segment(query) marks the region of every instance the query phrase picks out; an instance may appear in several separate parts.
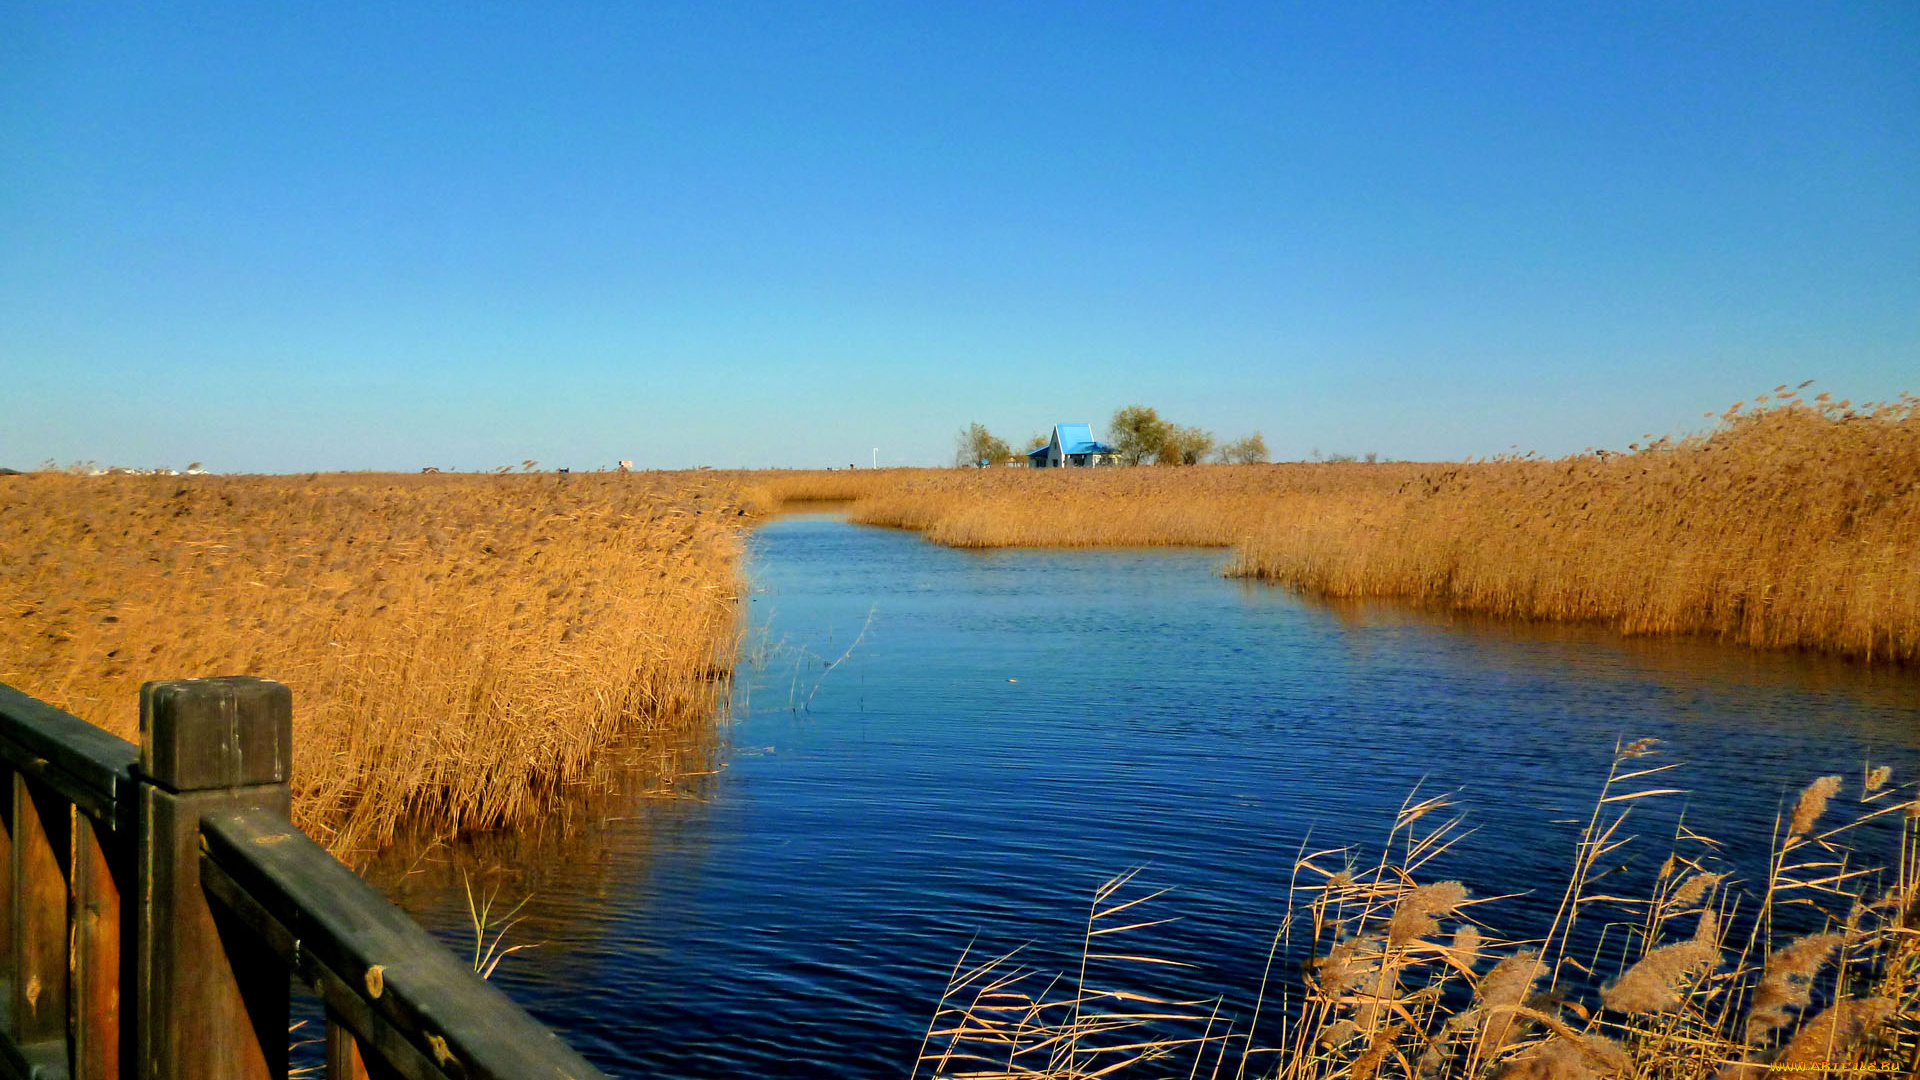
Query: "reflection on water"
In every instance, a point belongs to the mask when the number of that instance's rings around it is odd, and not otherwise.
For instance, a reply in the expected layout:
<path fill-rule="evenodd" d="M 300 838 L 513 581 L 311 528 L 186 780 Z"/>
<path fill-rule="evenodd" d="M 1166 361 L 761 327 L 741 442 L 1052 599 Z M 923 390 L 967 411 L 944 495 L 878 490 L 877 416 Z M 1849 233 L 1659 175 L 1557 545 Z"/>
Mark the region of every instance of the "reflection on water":
<path fill-rule="evenodd" d="M 1356 631 L 1348 641 L 1356 648 L 1368 648 L 1380 640 L 1371 633 L 1396 627 L 1456 631 L 1473 637 L 1484 651 L 1500 650 L 1504 643 L 1513 646 L 1499 654 L 1519 663 L 1562 657 L 1569 648 L 1617 653 L 1622 664 L 1649 677 L 1670 677 L 1694 687 L 1713 684 L 1724 687 L 1759 685 L 1797 693 L 1841 693 L 1850 702 L 1895 709 L 1911 707 L 1916 693 L 1915 672 L 1896 668 L 1866 666 L 1854 660 L 1813 653 L 1772 653 L 1746 648 L 1733 648 L 1711 638 L 1688 636 L 1625 636 L 1593 625 L 1545 621 L 1528 622 L 1471 613 L 1423 610 L 1389 602 L 1368 600 L 1311 600 L 1339 620 L 1342 627 Z M 1265 593 L 1268 586 L 1244 581 L 1247 591 Z"/>
<path fill-rule="evenodd" d="M 1479 828 L 1442 865 L 1481 896 L 1534 888 L 1491 916 L 1510 932 L 1538 932 L 1563 883 L 1572 843 L 1618 740 L 1653 735 L 1681 771 L 1688 825 L 1729 842 L 1728 862 L 1751 875 L 1782 798 L 1815 775 L 1886 762 L 1911 779 L 1920 768 L 1920 682 L 1914 674 L 1667 639 L 1625 639 L 1588 628 L 1466 620 L 1379 605 L 1323 605 L 1219 576 L 1222 552 L 961 552 L 904 534 L 803 515 L 765 525 L 753 540 L 748 653 L 717 773 L 680 788 L 681 797 L 601 799 L 573 826 L 388 863 L 382 868 L 400 901 L 451 940 L 471 942 L 461 866 L 529 901 L 512 939 L 543 942 L 506 960 L 496 980 L 614 1075 L 905 1075 L 952 961 L 975 935 L 995 950 L 1035 941 L 1034 963 L 1062 965 L 1076 946 L 1091 887 L 1116 872 L 1144 865 L 1143 882 L 1175 887 L 1156 907 L 1181 921 L 1152 931 L 1150 947 L 1196 963 L 1147 989 L 1226 995 L 1228 1013 L 1249 1008 L 1301 845 L 1378 841 L 1408 791 L 1456 791 Z M 1646 813 L 1640 832 L 1670 835 L 1678 801 Z M 1627 867 L 1644 875 L 1666 855 L 1655 845 Z"/>
<path fill-rule="evenodd" d="M 625 903 L 633 887 L 634 867 L 646 863 L 653 837 L 667 833 L 677 817 L 698 816 L 715 796 L 722 767 L 721 732 L 708 727 L 667 748 L 616 748 L 578 795 L 557 802 L 546 815 L 522 828 L 469 836 L 452 843 L 427 835 L 404 836 L 362 874 L 402 907 L 435 912 L 432 927 L 469 954 L 481 929 L 489 943 L 504 929 L 503 947 L 538 942 L 548 965 L 561 963 L 573 949 L 590 946 L 602 936 L 596 928 L 609 903 Z M 450 923 L 446 915 L 458 912 L 463 921 Z M 483 913 L 482 929 L 472 924 Z M 699 828 L 684 831 L 697 839 Z"/>

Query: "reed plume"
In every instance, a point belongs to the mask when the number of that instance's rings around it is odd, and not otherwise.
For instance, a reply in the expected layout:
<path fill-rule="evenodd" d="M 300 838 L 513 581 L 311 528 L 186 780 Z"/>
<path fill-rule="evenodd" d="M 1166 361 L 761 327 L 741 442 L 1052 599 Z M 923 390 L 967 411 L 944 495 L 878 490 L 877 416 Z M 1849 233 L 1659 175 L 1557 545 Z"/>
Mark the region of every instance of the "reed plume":
<path fill-rule="evenodd" d="M 1351 1080 L 1372 1080 L 1400 1037 L 1407 1030 L 1404 1023 L 1395 1023 L 1381 1029 L 1373 1035 L 1366 1050 L 1355 1061 L 1350 1070 Z"/>
<path fill-rule="evenodd" d="M 1841 776 L 1831 775 L 1816 779 L 1806 787 L 1796 801 L 1791 814 L 1787 832 L 1789 837 L 1803 837 L 1810 833 L 1820 817 L 1825 813 L 1832 797 L 1838 793 L 1843 783 Z"/>
<path fill-rule="evenodd" d="M 1668 902 L 1673 909 L 1685 910 L 1701 903 L 1709 891 L 1723 881 L 1728 876 L 1723 873 L 1708 873 L 1702 872 L 1690 876 L 1673 892 Z"/>
<path fill-rule="evenodd" d="M 1532 995 L 1534 986 L 1544 972 L 1538 953 L 1524 949 L 1502 960 L 1483 978 L 1475 989 L 1472 1007 L 1462 1015 L 1466 1018 L 1463 1026 L 1477 1034 L 1477 1041 L 1470 1056 L 1471 1060 L 1490 1061 L 1504 1048 L 1525 1035 L 1530 1025 L 1518 1016 L 1519 1008 Z"/>
<path fill-rule="evenodd" d="M 1787 1026 L 1791 1020 L 1788 1010 L 1802 1010 L 1810 1003 L 1812 982 L 1815 975 L 1844 940 L 1843 935 L 1836 933 L 1822 933 L 1801 937 L 1773 954 L 1766 962 L 1763 976 L 1754 993 L 1746 1026 L 1746 1041 L 1750 1046 L 1762 1043 L 1777 1029 Z"/>
<path fill-rule="evenodd" d="M 1896 1008 L 1896 1002 L 1884 997 L 1840 1000 L 1806 1022 L 1772 1064 L 1776 1071 L 1804 1073 L 1814 1068 L 1845 1061 L 1863 1043 L 1877 1034 L 1892 1016 Z"/>
<path fill-rule="evenodd" d="M 1652 950 L 1618 979 L 1602 991 L 1602 999 L 1609 1009 L 1630 1014 L 1663 1013 L 1679 1008 L 1695 977 L 1719 959 L 1718 921 L 1712 911 L 1702 911 L 1694 937 L 1687 940 Z"/>
<path fill-rule="evenodd" d="M 1468 894 L 1464 885 L 1457 881 L 1445 881 L 1416 887 L 1407 891 L 1399 900 L 1388 928 L 1387 946 L 1397 948 L 1439 932 L 1439 917 L 1451 914 L 1466 900 Z"/>
<path fill-rule="evenodd" d="M 1597 1034 L 1565 1034 L 1555 1033 L 1513 1059 L 1495 1074 L 1498 1080 L 1590 1080 L 1629 1075 L 1633 1065 L 1631 1058 L 1613 1041 Z"/>
<path fill-rule="evenodd" d="M 1455 954 L 1456 962 L 1462 966 L 1471 967 L 1477 961 L 1482 941 L 1482 934 L 1479 927 L 1471 923 L 1463 923 L 1457 928 L 1450 947 Z"/>

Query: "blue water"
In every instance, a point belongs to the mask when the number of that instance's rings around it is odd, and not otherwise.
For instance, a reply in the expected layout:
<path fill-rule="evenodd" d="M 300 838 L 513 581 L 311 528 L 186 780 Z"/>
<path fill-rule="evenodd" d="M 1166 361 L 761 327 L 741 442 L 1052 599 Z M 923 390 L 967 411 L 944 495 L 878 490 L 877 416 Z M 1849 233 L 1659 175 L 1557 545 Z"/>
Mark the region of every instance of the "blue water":
<path fill-rule="evenodd" d="M 1141 947 L 1195 963 L 1140 988 L 1225 996 L 1229 1014 L 1250 1005 L 1301 845 L 1378 844 L 1406 794 L 1453 792 L 1477 829 L 1433 868 L 1484 895 L 1534 889 L 1493 911 L 1512 936 L 1540 933 L 1565 880 L 1572 844 L 1619 741 L 1652 735 L 1689 795 L 1649 804 L 1639 829 L 1649 840 L 1623 877 L 1646 874 L 1666 856 L 1674 815 L 1727 844 L 1726 863 L 1752 877 L 1781 801 L 1822 772 L 1858 777 L 1865 761 L 1920 775 L 1920 676 L 1812 658 L 1761 654 L 1709 642 L 1628 640 L 1597 630 L 1454 620 L 1387 607 L 1331 607 L 1218 575 L 1227 555 L 1197 551 L 963 552 L 819 515 L 775 519 L 752 538 L 747 653 L 713 775 L 683 782 L 679 797 L 604 801 L 572 828 L 418 857 L 393 893 L 448 940 L 471 939 L 457 866 L 510 900 L 532 896 L 507 941 L 541 943 L 505 959 L 495 980 L 614 1076 L 906 1076 L 951 965 L 972 939 L 995 951 L 1034 942 L 1031 963 L 1064 968 L 1075 955 L 1092 888 L 1115 873 L 1141 867 L 1140 886 L 1174 888 L 1147 907 L 1178 922 L 1143 932 Z"/>

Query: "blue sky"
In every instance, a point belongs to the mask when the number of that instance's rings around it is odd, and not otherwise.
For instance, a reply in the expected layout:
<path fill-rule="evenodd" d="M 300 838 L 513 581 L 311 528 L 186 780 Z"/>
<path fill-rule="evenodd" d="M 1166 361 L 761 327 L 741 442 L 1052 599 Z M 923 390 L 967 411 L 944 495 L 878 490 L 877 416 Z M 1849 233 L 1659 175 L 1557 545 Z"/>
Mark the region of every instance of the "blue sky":
<path fill-rule="evenodd" d="M 956 429 L 977 420 L 1016 442 L 1058 420 L 1093 421 L 1135 402 L 1229 438 L 1259 429 L 1279 459 L 1342 451 L 1437 461 L 1521 447 L 1555 455 L 1704 427 L 1702 413 L 1803 378 L 1859 401 L 1920 389 L 1920 12 L 1914 3 L 1381 5 L 967 3 L 356 4 L 8 4 L 0 17 L 0 466 L 75 461 L 242 471 L 543 465 L 804 466 L 948 461 Z"/>

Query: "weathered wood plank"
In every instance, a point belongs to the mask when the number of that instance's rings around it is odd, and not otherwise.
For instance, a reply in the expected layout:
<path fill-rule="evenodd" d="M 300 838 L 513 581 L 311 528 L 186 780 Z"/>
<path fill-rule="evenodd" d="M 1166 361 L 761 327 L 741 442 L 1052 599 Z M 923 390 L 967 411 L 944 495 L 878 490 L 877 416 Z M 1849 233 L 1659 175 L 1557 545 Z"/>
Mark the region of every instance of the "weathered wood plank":
<path fill-rule="evenodd" d="M 68 870 L 67 866 L 69 805 L 57 796 L 41 790 L 17 771 L 12 778 L 13 829 L 9 875 L 12 887 L 12 945 L 15 967 L 11 996 L 12 1038 L 22 1045 L 66 1038 L 68 1021 Z"/>
<path fill-rule="evenodd" d="M 140 772 L 172 792 L 184 792 L 287 783 L 291 773 L 291 692 L 284 684 L 253 677 L 229 677 L 151 682 L 142 686 Z"/>
<path fill-rule="evenodd" d="M 330 1015 L 328 1022 L 328 1077 L 332 1080 L 405 1080 L 405 1074 L 377 1054 L 369 1055 L 347 1025 Z"/>
<path fill-rule="evenodd" d="M 15 771 L 30 778 L 36 785 L 53 792 L 110 831 L 125 831 L 117 828 L 125 818 L 122 812 L 127 804 L 117 795 L 110 797 L 46 759 L 27 751 L 14 742 L 0 736 L 0 758 Z"/>
<path fill-rule="evenodd" d="M 329 1080 L 371 1080 L 365 1059 L 354 1036 L 350 1030 L 329 1015 L 327 1023 L 327 1064 L 326 1075 Z"/>
<path fill-rule="evenodd" d="M 139 1075 L 150 1080 L 191 1080 L 200 1076 L 250 1080 L 286 1075 L 288 987 L 284 972 L 262 971 L 260 947 L 216 922 L 200 883 L 198 821 L 203 813 L 262 801 L 249 791 L 238 800 L 220 792 L 175 795 L 151 786 L 142 786 L 142 894 L 137 926 L 137 1008 Z M 273 812 L 287 813 L 284 797 Z"/>
<path fill-rule="evenodd" d="M 354 1033 L 366 1059 L 384 1062 L 394 1075 L 409 1080 L 445 1080 L 454 1075 L 442 1069 L 418 1051 L 382 1017 L 374 1012 L 366 998 L 365 981 L 346 978 L 324 963 L 211 858 L 203 853 L 201 875 L 210 899 L 249 931 L 258 945 L 287 964 L 296 980 L 306 983 L 324 1002 L 330 1022 Z"/>
<path fill-rule="evenodd" d="M 72 1001 L 71 1034 L 72 1073 L 76 1080 L 119 1080 L 121 1075 L 123 1036 L 121 1020 L 122 981 L 130 973 L 122 947 L 122 889 L 115 865 L 124 865 L 123 860 L 110 860 L 94 823 L 76 810 L 71 821 L 71 872 L 72 952 L 70 972 Z"/>
<path fill-rule="evenodd" d="M 281 761 L 290 738 L 290 710 L 285 689 L 263 690 L 258 679 L 211 679 L 148 684 L 141 689 L 142 776 L 154 781 L 140 783 L 137 873 L 143 877 L 137 920 L 137 1075 L 148 1080 L 276 1080 L 287 1075 L 289 986 L 284 966 L 229 917 L 216 917 L 200 881 L 200 819 L 208 814 L 252 809 L 283 817 L 290 812 L 290 791 L 284 782 L 208 787 L 235 777 L 285 776 Z"/>
<path fill-rule="evenodd" d="M 597 1078 L 603 1075 L 457 958 L 353 872 L 284 820 L 264 812 L 213 814 L 202 821 L 208 888 L 221 904 L 232 906 L 316 986 L 334 1015 L 366 1046 L 387 1057 L 405 1076 L 421 1076 L 388 1051 L 389 1039 L 396 1034 L 445 1076 L 484 1078 Z"/>

